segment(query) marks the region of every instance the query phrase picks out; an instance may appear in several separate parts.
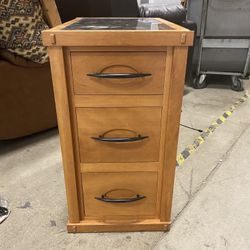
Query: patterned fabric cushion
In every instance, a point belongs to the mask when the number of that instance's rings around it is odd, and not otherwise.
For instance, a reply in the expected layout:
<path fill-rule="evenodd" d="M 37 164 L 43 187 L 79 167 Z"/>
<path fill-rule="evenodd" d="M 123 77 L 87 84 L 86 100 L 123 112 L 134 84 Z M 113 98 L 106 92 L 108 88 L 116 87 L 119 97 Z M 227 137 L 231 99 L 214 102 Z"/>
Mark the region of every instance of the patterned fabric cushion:
<path fill-rule="evenodd" d="M 48 61 L 48 57 L 45 46 L 43 48 L 41 37 L 41 31 L 49 28 L 43 19 L 43 15 L 42 8 L 40 4 L 39 0 L 0 0 L 0 48 L 5 49 L 25 58 L 29 59 L 37 63 L 44 63 Z"/>

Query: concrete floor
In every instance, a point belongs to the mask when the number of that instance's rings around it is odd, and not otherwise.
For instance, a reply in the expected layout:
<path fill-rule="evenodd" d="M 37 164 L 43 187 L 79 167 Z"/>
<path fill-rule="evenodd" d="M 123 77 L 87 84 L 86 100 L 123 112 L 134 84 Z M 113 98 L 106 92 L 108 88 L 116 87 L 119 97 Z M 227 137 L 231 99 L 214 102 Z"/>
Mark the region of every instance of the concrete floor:
<path fill-rule="evenodd" d="M 0 197 L 8 200 L 12 211 L 8 219 L 0 225 L 0 250 L 15 249 L 87 249 L 129 249 L 133 250 L 150 249 L 183 249 L 187 250 L 212 249 L 224 250 L 222 249 L 243 250 L 250 249 L 250 172 L 249 168 L 250 158 L 250 102 L 246 101 L 240 105 L 231 117 L 215 131 L 197 151 L 188 158 L 182 166 L 177 168 L 172 216 L 173 224 L 170 232 L 104 233 L 80 234 L 67 234 L 65 225 L 67 220 L 67 214 L 59 140 L 57 130 L 53 130 L 26 138 L 7 142 L 0 142 Z M 181 123 L 198 128 L 205 129 L 240 97 L 244 95 L 244 92 L 237 93 L 230 90 L 228 85 L 220 83 L 201 90 L 195 90 L 187 87 L 185 91 Z M 200 133 L 181 127 L 178 151 L 180 152 L 197 137 Z M 250 82 L 245 84 L 246 89 L 250 89 Z"/>

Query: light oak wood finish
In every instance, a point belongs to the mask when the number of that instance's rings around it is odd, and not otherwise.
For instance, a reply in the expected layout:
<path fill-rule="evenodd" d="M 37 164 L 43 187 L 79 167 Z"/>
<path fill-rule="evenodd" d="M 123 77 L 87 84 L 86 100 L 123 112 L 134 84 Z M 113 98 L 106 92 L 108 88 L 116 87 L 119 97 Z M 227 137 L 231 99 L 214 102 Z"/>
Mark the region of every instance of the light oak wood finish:
<path fill-rule="evenodd" d="M 110 222 L 104 222 L 96 220 L 88 220 L 82 221 L 79 223 L 68 223 L 67 227 L 68 231 L 69 232 L 73 233 L 88 232 L 114 232 L 147 231 L 169 231 L 170 227 L 170 223 L 164 222 L 159 221 L 161 220 L 155 219 L 147 219 L 143 220 L 143 219 L 137 222 L 127 222 L 122 220 Z"/>
<path fill-rule="evenodd" d="M 178 134 L 188 46 L 192 44 L 193 33 L 184 28 L 160 19 L 156 19 L 170 26 L 172 30 L 162 31 L 76 31 L 61 30 L 66 26 L 75 22 L 78 18 L 43 33 L 44 45 L 50 45 L 49 49 L 58 117 L 63 159 L 69 215 L 68 232 L 141 231 L 147 231 L 169 230 L 171 221 L 171 211 L 175 171 Z M 115 81 L 95 79 L 86 76 L 87 73 L 99 73 L 104 71 L 111 73 L 153 73 L 152 77 L 140 79 L 130 79 Z M 115 138 L 137 137 L 137 134 L 150 136 L 144 140 L 131 142 L 106 142 L 90 139 L 103 134 L 110 130 L 104 137 Z M 138 194 L 146 198 L 137 200 Z M 106 198 L 105 202 L 94 198 Z M 121 199 L 124 203 L 117 203 L 117 199 Z M 135 131 L 139 134 L 128 131 L 125 129 Z"/>
<path fill-rule="evenodd" d="M 165 137 L 164 158 L 164 167 L 162 173 L 162 194 L 161 207 L 161 211 L 160 215 L 161 221 L 170 221 L 171 217 L 171 212 L 173 191 L 175 174 L 176 159 L 179 130 L 180 114 L 181 114 L 182 98 L 184 91 L 184 84 L 186 64 L 179 62 L 186 62 L 188 50 L 184 47 L 175 47 L 174 49 L 172 65 L 172 70 L 168 95 L 167 116 L 166 132 Z"/>
<path fill-rule="evenodd" d="M 158 200 L 161 200 L 161 197 L 166 195 L 162 192 L 163 179 L 162 176 L 163 176 L 166 170 L 165 161 L 166 139 L 166 135 L 167 125 L 166 127 L 168 116 L 169 111 L 168 108 L 168 104 L 169 98 L 170 88 L 173 83 L 171 81 L 172 73 L 172 69 L 173 53 L 174 49 L 173 47 L 169 47 L 168 46 L 167 51 L 166 69 L 165 80 L 164 88 L 163 103 L 162 110 L 161 125 L 162 129 L 161 130 L 161 137 L 160 146 L 161 144 L 160 151 L 160 158 L 161 168 L 159 169 L 158 190 Z M 159 201 L 157 208 L 157 211 L 160 216 L 161 213 L 162 205 Z M 164 221 L 170 221 L 170 218 L 169 218 Z M 171 167 L 175 167 L 174 165 Z"/>
<path fill-rule="evenodd" d="M 94 217 L 98 219 L 106 219 L 112 220 L 116 215 L 127 216 L 129 221 L 137 218 L 133 216 L 156 216 L 156 204 L 157 182 L 157 172 L 142 172 L 110 173 L 83 173 L 83 188 L 84 192 L 85 216 Z M 137 201 L 122 203 L 117 203 L 105 202 L 95 199 L 97 197 L 102 198 L 100 197 L 107 193 L 107 197 L 112 199 L 123 198 L 127 199 L 139 195 L 145 196 L 145 198 Z"/>
<path fill-rule="evenodd" d="M 143 162 L 129 163 L 125 162 L 127 163 L 82 163 L 81 166 L 81 171 L 82 173 L 87 172 L 130 172 L 134 171 L 135 172 L 144 171 L 148 171 L 155 172 L 160 170 L 161 166 L 160 162 Z"/>
<path fill-rule="evenodd" d="M 122 32 L 118 30 L 85 30 L 84 32 L 81 30 L 64 30 L 63 28 L 79 20 L 79 18 L 75 19 L 48 31 L 43 31 L 43 41 L 44 45 L 49 46 L 53 45 L 62 46 L 128 46 L 189 46 L 193 44 L 193 33 L 187 29 L 177 25 L 164 20 L 158 18 L 157 20 L 159 20 L 172 28 L 172 30 L 154 30 L 150 31 L 138 30 L 123 30 Z M 51 37 L 52 33 L 55 37 L 55 44 L 51 41 Z M 185 39 L 182 39 L 184 35 Z"/>
<path fill-rule="evenodd" d="M 102 32 L 98 33 L 90 31 L 85 34 L 83 38 L 81 32 L 67 31 L 65 30 L 60 32 L 54 31 L 55 38 L 57 46 L 116 46 L 124 46 L 124 44 L 127 46 L 174 46 L 174 44 L 181 46 L 187 46 L 192 44 L 193 40 L 191 33 L 185 30 L 180 34 L 170 30 L 168 35 L 160 31 L 151 32 L 149 35 L 148 32 L 140 31 L 142 32 L 136 32 L 128 31 L 124 31 L 125 34 L 120 34 L 116 32 Z M 50 36 L 49 37 L 45 31 L 43 33 L 43 38 L 45 42 L 45 45 L 49 46 L 53 45 Z M 64 35 L 68 32 L 70 32 L 70 36 L 68 37 Z M 183 36 L 184 34 L 186 38 L 184 43 Z"/>
<path fill-rule="evenodd" d="M 134 107 L 132 108 L 77 108 L 77 115 L 81 162 L 90 163 L 101 162 L 105 163 L 120 162 L 159 162 L 159 157 L 161 121 L 161 107 Z M 142 140 L 130 142 L 108 142 L 91 139 L 94 137 L 98 137 L 108 131 L 111 131 L 104 137 L 117 138 L 127 138 L 140 136 L 147 136 L 148 138 Z"/>
<path fill-rule="evenodd" d="M 66 47 L 65 49 L 71 52 L 91 52 L 89 51 L 96 52 L 101 52 L 99 51 L 106 52 L 153 52 L 162 52 L 166 53 L 168 46 L 146 46 L 148 47 L 138 46 L 129 47 L 127 46 L 116 46 L 118 47 L 110 46 L 89 46 L 85 47 L 79 46 L 68 46 L 70 47 Z"/>
<path fill-rule="evenodd" d="M 61 147 L 64 170 L 65 183 L 67 198 L 68 207 L 69 221 L 77 223 L 80 221 L 79 213 L 79 209 L 76 184 L 75 162 L 73 148 L 72 125 L 71 127 L 70 116 L 69 103 L 66 78 L 65 74 L 64 59 L 63 51 L 61 47 L 49 47 L 48 51 L 50 58 L 50 62 L 52 74 L 54 93 L 56 104 L 56 108 L 57 114 L 58 124 L 60 135 Z"/>
<path fill-rule="evenodd" d="M 57 8 L 56 4 L 54 0 L 40 0 L 43 9 L 43 13 L 45 18 L 47 22 L 50 27 L 54 27 L 59 25 L 61 24 L 61 20 Z"/>
<path fill-rule="evenodd" d="M 71 54 L 73 72 L 74 90 L 75 94 L 150 94 L 162 94 L 163 92 L 166 60 L 166 52 L 140 52 L 142 53 L 134 52 L 106 52 L 102 53 L 98 52 L 94 52 L 78 53 L 76 52 Z M 152 75 L 140 78 L 122 79 L 105 79 L 88 76 L 89 73 L 148 73 Z"/>
<path fill-rule="evenodd" d="M 76 183 L 78 198 L 79 211 L 79 215 L 80 219 L 84 219 L 84 210 L 83 195 L 81 179 L 81 172 L 80 159 L 79 148 L 78 131 L 76 114 L 74 94 L 73 88 L 72 84 L 68 84 L 68 96 L 69 100 L 70 118 L 72 129 L 73 148 L 75 161 L 75 167 L 74 165 L 76 176 Z M 65 68 L 70 69 L 71 69 L 71 67 L 70 52 L 64 49 Z M 66 78 L 67 82 L 73 82 L 72 77 L 71 70 L 67 70 L 66 73 Z"/>
<path fill-rule="evenodd" d="M 135 95 L 84 95 L 84 99 L 82 95 L 74 95 L 74 99 L 75 107 L 161 107 L 163 104 L 163 95 L 139 95 L 141 96 Z"/>

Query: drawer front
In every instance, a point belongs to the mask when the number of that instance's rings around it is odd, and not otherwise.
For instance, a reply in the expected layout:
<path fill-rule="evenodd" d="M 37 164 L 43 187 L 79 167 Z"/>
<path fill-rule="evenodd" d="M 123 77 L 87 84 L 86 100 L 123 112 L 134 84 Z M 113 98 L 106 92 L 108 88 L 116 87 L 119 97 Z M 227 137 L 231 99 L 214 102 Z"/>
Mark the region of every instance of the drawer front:
<path fill-rule="evenodd" d="M 113 53 L 109 52 L 72 52 L 71 54 L 74 90 L 75 94 L 162 94 L 164 84 L 166 61 L 166 53 L 164 52 L 116 52 Z M 141 74 L 151 74 L 143 77 Z M 87 74 L 96 74 L 91 76 Z"/>
<path fill-rule="evenodd" d="M 121 162 L 155 162 L 159 161 L 160 134 L 161 128 L 161 107 L 138 107 L 134 108 L 76 108 L 78 127 L 78 131 L 80 150 L 80 158 L 82 163 L 95 163 L 100 162 L 104 163 Z"/>
<path fill-rule="evenodd" d="M 127 216 L 125 215 L 134 216 L 156 216 L 157 178 L 157 172 L 141 172 L 133 173 L 129 172 L 127 173 L 87 173 L 83 174 L 83 191 L 85 212 L 86 216 L 94 217 L 109 216 Z"/>

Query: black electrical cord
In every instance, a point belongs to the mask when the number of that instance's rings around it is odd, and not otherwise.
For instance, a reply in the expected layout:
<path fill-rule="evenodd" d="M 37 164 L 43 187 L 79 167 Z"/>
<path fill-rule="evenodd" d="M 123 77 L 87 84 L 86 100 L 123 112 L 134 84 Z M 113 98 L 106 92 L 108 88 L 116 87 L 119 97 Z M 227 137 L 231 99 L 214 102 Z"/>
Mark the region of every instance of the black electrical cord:
<path fill-rule="evenodd" d="M 193 130 L 201 133 L 204 132 L 203 130 L 194 128 L 183 124 L 180 124 L 180 126 Z"/>

